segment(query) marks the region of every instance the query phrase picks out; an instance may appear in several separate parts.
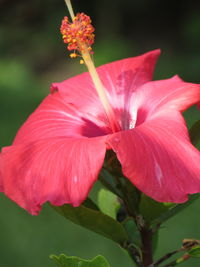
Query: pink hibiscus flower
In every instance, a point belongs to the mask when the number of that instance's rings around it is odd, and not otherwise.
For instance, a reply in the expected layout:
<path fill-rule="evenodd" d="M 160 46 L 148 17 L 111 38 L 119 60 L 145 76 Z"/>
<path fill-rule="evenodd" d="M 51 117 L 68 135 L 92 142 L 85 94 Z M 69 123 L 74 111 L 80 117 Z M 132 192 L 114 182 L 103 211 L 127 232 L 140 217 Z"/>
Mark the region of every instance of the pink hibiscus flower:
<path fill-rule="evenodd" d="M 112 149 L 121 163 L 124 175 L 138 188 L 153 199 L 163 202 L 174 202 L 178 203 L 186 201 L 188 194 L 200 192 L 200 153 L 190 142 L 187 129 L 181 113 L 190 106 L 200 101 L 200 85 L 184 82 L 176 76 L 170 79 L 151 82 L 154 66 L 160 51 L 156 50 L 137 57 L 125 59 L 101 66 L 97 70 L 105 88 L 114 115 L 112 125 L 118 125 L 118 129 L 114 131 L 96 92 L 89 73 L 85 73 L 59 83 L 54 83 L 51 88 L 51 92 L 24 124 L 19 131 L 12 145 L 3 149 L 1 166 L 4 191 L 6 195 L 33 214 L 38 214 L 44 202 L 49 201 L 54 205 L 61 205 L 67 202 L 77 207 L 84 201 L 97 178 L 103 164 L 106 150 Z"/>

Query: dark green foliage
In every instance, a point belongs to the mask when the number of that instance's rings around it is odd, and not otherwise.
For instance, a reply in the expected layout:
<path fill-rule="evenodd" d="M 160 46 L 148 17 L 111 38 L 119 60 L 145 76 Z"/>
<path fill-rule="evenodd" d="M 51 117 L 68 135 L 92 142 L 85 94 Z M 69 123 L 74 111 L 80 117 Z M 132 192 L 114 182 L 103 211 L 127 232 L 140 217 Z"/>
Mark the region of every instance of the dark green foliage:
<path fill-rule="evenodd" d="M 104 257 L 99 255 L 100 256 L 96 256 L 94 259 L 90 260 L 87 260 L 81 259 L 77 257 L 70 257 L 63 254 L 62 254 L 59 256 L 51 255 L 50 258 L 56 263 L 58 267 L 110 267 L 110 266 Z"/>
<path fill-rule="evenodd" d="M 58 207 L 52 206 L 56 211 L 66 218 L 74 223 L 82 226 L 107 238 L 108 238 L 120 244 L 122 244 L 127 241 L 128 238 L 124 229 L 121 224 L 110 217 L 106 215 L 99 211 L 91 209 L 88 208 L 83 205 L 80 206 L 75 208 L 70 205 L 65 205 Z"/>

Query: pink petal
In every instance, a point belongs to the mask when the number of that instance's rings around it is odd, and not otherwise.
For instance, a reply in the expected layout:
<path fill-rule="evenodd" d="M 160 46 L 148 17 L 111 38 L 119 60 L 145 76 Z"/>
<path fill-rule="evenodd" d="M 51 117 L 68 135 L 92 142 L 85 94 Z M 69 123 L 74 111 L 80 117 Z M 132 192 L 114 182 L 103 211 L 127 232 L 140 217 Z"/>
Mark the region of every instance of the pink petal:
<path fill-rule="evenodd" d="M 31 115 L 18 132 L 14 142 L 15 145 L 41 140 L 48 138 L 61 137 L 83 137 L 81 136 L 91 137 L 104 135 L 109 132 L 109 128 L 107 128 L 102 118 L 101 121 L 100 115 L 96 118 L 92 115 L 90 116 L 86 113 L 84 114 L 80 112 L 78 108 L 74 107 L 72 103 L 65 101 L 59 92 L 55 92 L 51 95 L 48 95 L 36 110 Z"/>
<path fill-rule="evenodd" d="M 149 82 L 138 88 L 136 93 L 132 97 L 131 103 L 132 111 L 130 109 L 130 113 L 133 113 L 134 110 L 137 110 L 137 121 L 136 125 L 140 125 L 143 121 L 151 119 L 155 116 L 158 116 L 161 111 L 168 109 L 172 109 L 180 111 L 183 111 L 192 105 L 200 101 L 200 85 L 196 84 L 189 83 L 183 82 L 178 76 L 172 77 L 174 78 L 164 80 L 156 81 Z M 135 117 L 134 113 L 131 117 Z"/>
<path fill-rule="evenodd" d="M 91 187 L 96 180 L 103 163 L 106 149 L 105 142 L 105 137 L 98 138 L 52 138 L 27 144 L 8 147 L 3 149 L 2 155 L 3 159 L 3 170 L 4 176 L 5 194 L 19 205 L 31 213 L 35 215 L 39 212 L 43 203 L 49 201 L 54 205 L 62 205 L 67 202 L 75 206 L 80 205 L 86 198 Z"/>
<path fill-rule="evenodd" d="M 88 73 L 84 73 L 61 83 L 54 83 L 51 90 L 51 95 L 47 96 L 37 109 L 28 119 L 18 132 L 14 142 L 15 145 L 54 137 L 78 137 L 82 136 L 91 137 L 100 136 L 111 133 L 110 126 L 101 103 L 94 88 L 92 81 Z M 114 108 L 120 124 L 127 120 L 128 113 L 125 104 L 128 109 L 128 100 L 132 92 L 139 86 L 152 78 L 152 74 L 156 60 L 159 54 L 158 49 L 138 57 L 121 60 L 99 67 L 98 70 L 103 82 L 111 97 L 111 104 Z"/>
<path fill-rule="evenodd" d="M 143 192 L 155 200 L 162 202 L 183 202 L 187 200 L 187 194 L 200 193 L 200 152 L 192 146 L 189 140 L 186 126 L 182 117 L 178 112 L 170 110 L 160 117 L 142 124 L 134 129 L 113 134 L 108 142 L 116 153 L 118 158 L 122 165 L 122 169 L 125 176 L 137 187 Z"/>
<path fill-rule="evenodd" d="M 149 81 L 153 79 L 153 73 L 157 59 L 160 54 L 160 50 L 154 50 L 139 56 L 125 59 L 116 61 L 102 66 L 98 68 L 98 72 L 104 84 L 105 88 L 109 93 L 112 100 L 113 100 L 113 97 L 119 96 L 127 99 L 138 87 Z"/>
<path fill-rule="evenodd" d="M 0 153 L 0 192 L 3 192 L 3 182 L 2 169 L 2 156 Z"/>
<path fill-rule="evenodd" d="M 97 68 L 99 75 L 107 93 L 111 105 L 115 111 L 116 118 L 124 130 L 124 125 L 128 119 L 128 114 L 130 107 L 130 99 L 133 92 L 140 86 L 152 79 L 155 64 L 160 52 L 159 50 L 155 50 L 137 57 L 129 58 L 110 63 Z M 52 92 L 57 90 L 61 93 L 64 100 L 68 103 L 70 102 L 82 112 L 97 115 L 101 114 L 103 109 L 89 74 L 85 73 L 59 83 L 54 83 L 51 88 Z M 108 124 L 105 114 L 104 115 L 106 124 Z"/>

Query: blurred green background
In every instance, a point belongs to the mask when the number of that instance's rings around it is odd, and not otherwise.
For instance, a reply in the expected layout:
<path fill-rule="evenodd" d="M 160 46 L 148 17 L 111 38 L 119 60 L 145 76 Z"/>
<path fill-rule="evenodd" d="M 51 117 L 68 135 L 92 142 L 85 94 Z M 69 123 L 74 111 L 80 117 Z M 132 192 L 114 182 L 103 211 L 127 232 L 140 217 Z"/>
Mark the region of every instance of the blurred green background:
<path fill-rule="evenodd" d="M 68 15 L 64 2 L 60 0 L 0 0 L 0 130 L 0 147 L 10 145 L 19 127 L 47 94 L 51 83 L 61 81 L 80 72 L 85 71 L 84 66 L 79 65 L 78 61 L 69 59 L 59 32 L 60 23 L 63 16 Z M 137 55 L 156 48 L 162 48 L 162 54 L 155 75 L 156 79 L 167 78 L 178 73 L 184 80 L 198 83 L 200 79 L 200 1 L 123 0 L 110 1 L 106 0 L 73 0 L 75 11 L 84 11 L 92 17 L 96 31 L 96 42 L 94 46 L 96 65 L 123 58 Z M 48 258 L 49 254 L 53 253 L 57 254 L 62 253 L 88 258 L 101 254 L 105 256 L 113 267 L 127 266 L 126 267 L 134 266 L 124 252 L 112 242 L 71 223 L 55 213 L 49 206 L 45 205 L 40 215 L 35 217 L 30 215 L 1 194 L 0 199 L 0 267 L 41 267 L 55 266 Z M 182 238 L 195 238 L 200 239 L 200 201 L 198 201 L 176 217 L 167 222 L 160 231 L 159 245 L 156 253 L 156 257 L 180 247 Z M 199 118 L 199 113 L 195 107 L 185 113 L 189 127 Z M 181 266 L 200 266 L 200 261 L 192 260 Z"/>

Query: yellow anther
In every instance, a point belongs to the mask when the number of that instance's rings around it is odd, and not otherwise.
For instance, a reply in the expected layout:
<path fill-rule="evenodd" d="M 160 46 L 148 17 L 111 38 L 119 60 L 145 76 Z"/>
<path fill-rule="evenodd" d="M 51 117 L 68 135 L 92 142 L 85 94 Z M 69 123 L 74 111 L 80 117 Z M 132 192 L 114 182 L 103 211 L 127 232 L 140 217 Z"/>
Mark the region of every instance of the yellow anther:
<path fill-rule="evenodd" d="M 71 53 L 70 56 L 72 58 L 76 58 L 77 56 L 77 54 L 75 53 Z"/>
<path fill-rule="evenodd" d="M 84 64 L 84 60 L 80 60 L 80 64 Z"/>

